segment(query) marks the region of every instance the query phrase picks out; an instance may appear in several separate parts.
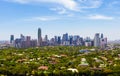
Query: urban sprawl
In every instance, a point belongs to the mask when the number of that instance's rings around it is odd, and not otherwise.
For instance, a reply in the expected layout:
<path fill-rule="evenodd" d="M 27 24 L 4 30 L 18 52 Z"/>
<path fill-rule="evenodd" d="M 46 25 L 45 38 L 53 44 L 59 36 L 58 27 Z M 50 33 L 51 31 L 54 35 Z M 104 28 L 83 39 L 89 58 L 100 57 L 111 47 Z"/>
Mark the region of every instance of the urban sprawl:
<path fill-rule="evenodd" d="M 14 35 L 11 35 L 10 38 L 10 45 L 15 47 L 18 48 L 26 48 L 40 46 L 88 46 L 86 47 L 92 46 L 97 47 L 103 49 L 105 49 L 107 45 L 107 38 L 104 38 L 103 34 L 97 33 L 95 34 L 94 39 L 92 39 L 89 37 L 84 38 L 79 36 L 80 35 L 71 36 L 73 35 L 68 35 L 68 33 L 64 34 L 62 35 L 64 36 L 53 36 L 55 37 L 50 39 L 49 41 L 48 36 L 49 35 L 45 35 L 45 36 L 46 37 L 42 38 L 41 28 L 38 28 L 38 39 L 31 39 L 31 36 L 25 36 L 21 34 L 20 37 L 21 38 L 14 39 Z"/>

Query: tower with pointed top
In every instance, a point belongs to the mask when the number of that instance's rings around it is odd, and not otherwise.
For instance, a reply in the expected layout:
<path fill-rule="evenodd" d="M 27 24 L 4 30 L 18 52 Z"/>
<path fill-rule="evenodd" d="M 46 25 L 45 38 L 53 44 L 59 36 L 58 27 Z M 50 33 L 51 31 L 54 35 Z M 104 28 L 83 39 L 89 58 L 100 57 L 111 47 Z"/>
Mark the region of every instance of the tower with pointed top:
<path fill-rule="evenodd" d="M 41 28 L 38 28 L 38 46 L 42 46 L 42 39 L 41 32 Z"/>

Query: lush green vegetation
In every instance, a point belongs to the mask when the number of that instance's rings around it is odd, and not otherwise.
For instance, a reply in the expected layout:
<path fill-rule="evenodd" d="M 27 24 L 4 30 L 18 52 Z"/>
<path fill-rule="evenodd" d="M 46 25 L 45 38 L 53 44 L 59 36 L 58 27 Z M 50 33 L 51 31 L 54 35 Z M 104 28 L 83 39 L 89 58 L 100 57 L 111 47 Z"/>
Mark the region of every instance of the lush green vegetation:
<path fill-rule="evenodd" d="M 84 76 L 120 76 L 120 49 L 118 49 L 106 51 L 98 50 L 100 51 L 94 50 L 96 51 L 91 51 L 88 53 L 80 53 L 79 50 L 84 49 L 92 49 L 95 47 L 82 47 L 64 46 L 56 46 L 54 47 L 45 47 L 35 48 L 21 49 L 17 49 L 13 48 L 5 49 L 0 50 L 0 75 L 17 76 L 31 76 L 29 75 L 38 76 Z M 73 69 L 75 71 L 73 71 L 69 69 Z"/>

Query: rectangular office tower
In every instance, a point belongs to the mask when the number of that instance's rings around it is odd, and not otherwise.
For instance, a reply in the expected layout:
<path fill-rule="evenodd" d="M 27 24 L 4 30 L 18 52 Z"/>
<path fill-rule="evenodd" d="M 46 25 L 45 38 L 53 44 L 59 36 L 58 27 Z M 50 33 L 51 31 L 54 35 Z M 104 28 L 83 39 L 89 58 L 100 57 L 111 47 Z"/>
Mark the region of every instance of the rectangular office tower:
<path fill-rule="evenodd" d="M 100 40 L 99 33 L 96 33 L 94 39 L 94 47 L 100 47 Z"/>
<path fill-rule="evenodd" d="M 10 43 L 13 44 L 14 42 L 14 35 L 11 35 L 10 38 Z"/>

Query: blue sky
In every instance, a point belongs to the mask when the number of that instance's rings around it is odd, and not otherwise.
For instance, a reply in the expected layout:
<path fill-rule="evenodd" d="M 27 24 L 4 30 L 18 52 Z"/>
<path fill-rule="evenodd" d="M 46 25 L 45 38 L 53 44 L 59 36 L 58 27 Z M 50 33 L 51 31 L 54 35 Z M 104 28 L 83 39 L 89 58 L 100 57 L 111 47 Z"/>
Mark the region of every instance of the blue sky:
<path fill-rule="evenodd" d="M 37 29 L 40 27 L 42 30 L 42 36 L 46 35 L 46 33 L 49 37 L 50 38 L 54 36 L 55 35 L 61 35 L 67 32 L 70 35 L 79 35 L 83 37 L 87 37 L 88 36 L 92 38 L 93 38 L 95 33 L 99 32 L 100 33 L 104 33 L 105 37 L 108 37 L 108 40 L 113 40 L 120 39 L 120 0 L 0 0 L 0 40 L 9 40 L 9 38 L 11 34 L 15 35 L 15 38 L 19 38 L 19 35 L 22 34 L 26 36 L 30 36 L 34 39 L 35 38 L 37 38 Z"/>

